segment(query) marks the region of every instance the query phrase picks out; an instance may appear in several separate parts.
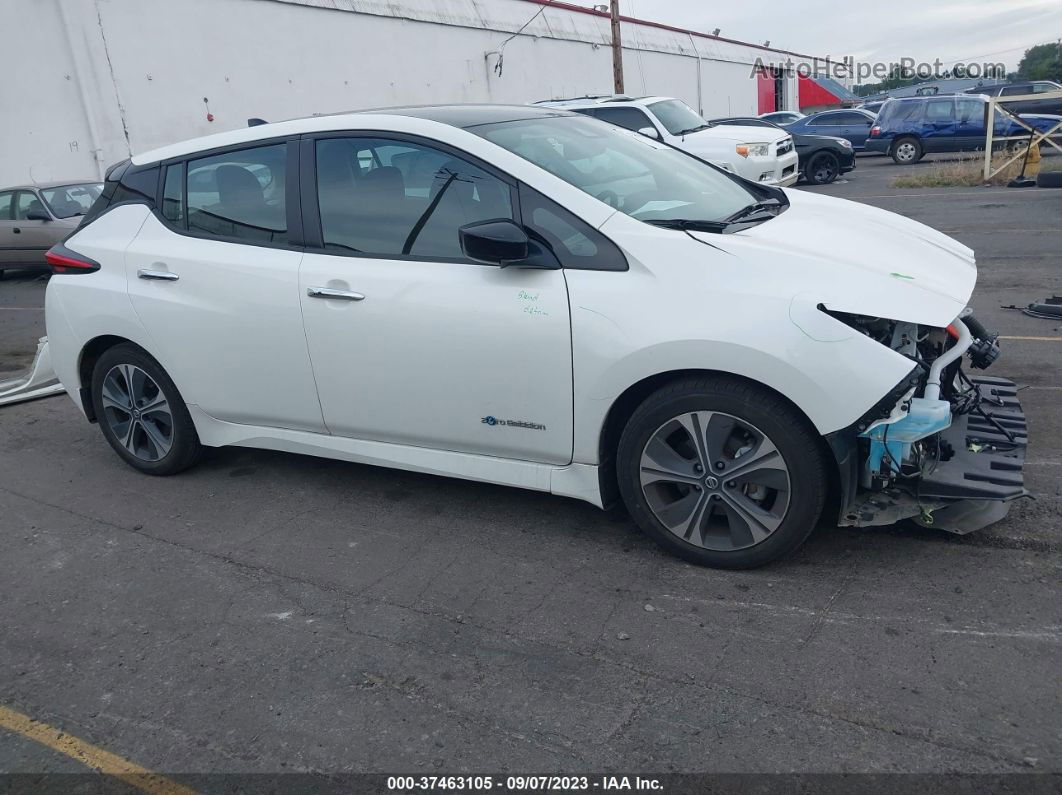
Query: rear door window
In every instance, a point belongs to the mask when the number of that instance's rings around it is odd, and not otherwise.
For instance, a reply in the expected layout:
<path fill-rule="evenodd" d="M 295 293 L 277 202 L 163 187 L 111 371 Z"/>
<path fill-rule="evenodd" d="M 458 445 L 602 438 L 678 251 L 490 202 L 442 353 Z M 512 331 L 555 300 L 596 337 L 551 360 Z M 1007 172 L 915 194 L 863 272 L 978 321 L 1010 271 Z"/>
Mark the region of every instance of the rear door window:
<path fill-rule="evenodd" d="M 165 218 L 178 226 L 183 227 L 185 216 L 184 179 L 184 163 L 178 163 L 166 167 L 163 196 L 162 213 Z"/>
<path fill-rule="evenodd" d="M 20 191 L 17 196 L 15 211 L 15 220 L 28 220 L 29 213 L 36 211 L 46 213 L 46 211 L 43 204 L 36 194 L 30 191 Z"/>
<path fill-rule="evenodd" d="M 926 122 L 947 122 L 954 121 L 955 117 L 955 108 L 952 99 L 933 99 L 926 102 L 925 116 Z"/>
<path fill-rule="evenodd" d="M 189 161 L 187 167 L 187 229 L 193 233 L 240 241 L 276 243 L 287 243 L 286 200 L 286 143 L 241 150 Z"/>

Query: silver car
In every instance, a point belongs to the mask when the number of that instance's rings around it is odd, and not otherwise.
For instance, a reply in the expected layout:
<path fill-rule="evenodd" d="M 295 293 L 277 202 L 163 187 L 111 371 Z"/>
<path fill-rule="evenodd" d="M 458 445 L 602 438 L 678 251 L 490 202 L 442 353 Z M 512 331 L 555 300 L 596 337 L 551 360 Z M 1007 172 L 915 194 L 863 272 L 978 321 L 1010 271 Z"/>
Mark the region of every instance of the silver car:
<path fill-rule="evenodd" d="M 48 268 L 44 253 L 76 228 L 103 189 L 103 183 L 67 180 L 0 189 L 0 277 L 5 269 L 24 268 Z"/>

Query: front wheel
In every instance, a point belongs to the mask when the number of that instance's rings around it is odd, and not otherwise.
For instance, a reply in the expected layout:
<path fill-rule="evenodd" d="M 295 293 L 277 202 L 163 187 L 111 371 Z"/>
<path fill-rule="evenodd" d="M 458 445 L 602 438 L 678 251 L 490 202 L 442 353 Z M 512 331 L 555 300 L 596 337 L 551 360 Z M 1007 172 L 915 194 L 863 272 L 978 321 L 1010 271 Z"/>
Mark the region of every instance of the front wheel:
<path fill-rule="evenodd" d="M 833 183 L 840 173 L 840 164 L 838 158 L 830 152 L 819 152 L 813 156 L 805 171 L 805 175 L 808 182 L 816 185 Z"/>
<path fill-rule="evenodd" d="M 691 562 L 720 568 L 745 569 L 763 565 L 793 552 L 813 530 L 822 512 L 826 491 L 826 465 L 819 439 L 807 420 L 783 399 L 765 389 L 737 379 L 721 376 L 676 381 L 653 394 L 634 412 L 621 437 L 617 459 L 620 490 L 626 506 L 640 527 L 664 548 Z"/>
<path fill-rule="evenodd" d="M 135 469 L 151 475 L 168 475 L 177 473 L 191 466 L 200 454 L 200 442 L 186 406 L 175 386 L 161 365 L 142 350 L 130 344 L 122 344 L 109 349 L 98 359 L 93 371 L 91 391 L 96 417 L 105 438 L 119 456 Z"/>
<path fill-rule="evenodd" d="M 923 157 L 923 147 L 918 139 L 911 137 L 905 137 L 900 139 L 894 144 L 891 154 L 895 163 L 902 165 L 908 165 L 916 163 Z"/>

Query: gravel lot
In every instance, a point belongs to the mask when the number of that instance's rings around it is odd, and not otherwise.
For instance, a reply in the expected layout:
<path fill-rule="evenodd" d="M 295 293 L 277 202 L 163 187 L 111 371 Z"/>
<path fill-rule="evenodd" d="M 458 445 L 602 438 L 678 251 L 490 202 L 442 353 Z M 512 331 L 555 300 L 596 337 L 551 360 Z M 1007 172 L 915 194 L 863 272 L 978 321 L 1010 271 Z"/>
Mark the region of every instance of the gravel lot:
<path fill-rule="evenodd" d="M 795 558 L 760 571 L 735 573 L 699 569 L 663 555 L 623 517 L 548 495 L 285 454 L 236 449 L 213 451 L 201 466 L 176 478 L 152 479 L 125 467 L 64 396 L 0 409 L 0 702 L 152 770 L 175 772 L 385 771 L 389 772 L 792 771 L 1044 772 L 1062 770 L 1060 722 L 1062 455 L 1062 327 L 999 308 L 1062 292 L 1062 191 L 969 188 L 900 191 L 887 186 L 901 169 L 883 158 L 862 158 L 845 182 L 813 190 L 884 207 L 932 225 L 977 249 L 981 279 L 972 303 L 981 319 L 1007 336 L 1054 340 L 1008 340 L 992 372 L 1020 382 L 1032 440 L 1025 480 L 1038 499 L 1017 503 L 1006 522 L 962 539 L 908 526 L 863 530 L 821 528 Z M 0 285 L 0 377 L 27 365 L 43 328 L 44 279 L 12 272 Z M 0 771 L 78 770 L 76 762 L 0 729 Z"/>

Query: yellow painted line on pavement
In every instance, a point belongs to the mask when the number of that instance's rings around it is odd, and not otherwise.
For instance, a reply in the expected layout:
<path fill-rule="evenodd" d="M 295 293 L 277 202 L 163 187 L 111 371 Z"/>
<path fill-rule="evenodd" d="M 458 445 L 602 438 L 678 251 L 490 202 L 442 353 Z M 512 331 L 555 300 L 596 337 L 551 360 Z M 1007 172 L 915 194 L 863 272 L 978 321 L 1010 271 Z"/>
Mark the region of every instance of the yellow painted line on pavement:
<path fill-rule="evenodd" d="M 103 774 L 117 778 L 151 795 L 195 795 L 196 791 L 185 787 L 161 775 L 152 772 L 116 755 L 16 711 L 0 705 L 0 728 L 13 732 L 65 755 Z"/>
<path fill-rule="evenodd" d="M 1030 341 L 1062 342 L 1062 337 L 1034 336 L 999 336 L 998 339 L 1005 340 Z"/>

